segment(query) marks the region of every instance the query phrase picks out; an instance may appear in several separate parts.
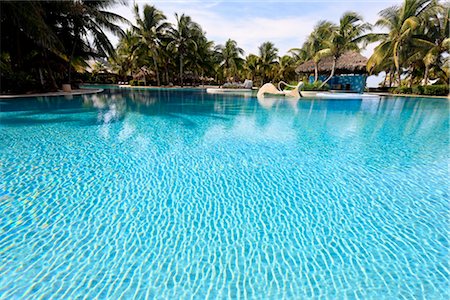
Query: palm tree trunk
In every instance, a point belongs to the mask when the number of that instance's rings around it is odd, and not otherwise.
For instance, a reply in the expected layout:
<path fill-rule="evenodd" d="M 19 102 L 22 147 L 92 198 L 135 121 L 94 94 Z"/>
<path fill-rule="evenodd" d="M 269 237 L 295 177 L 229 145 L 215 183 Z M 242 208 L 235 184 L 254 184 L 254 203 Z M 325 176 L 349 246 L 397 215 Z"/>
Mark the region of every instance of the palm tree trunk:
<path fill-rule="evenodd" d="M 155 55 L 153 55 L 153 60 L 155 68 L 155 70 L 157 81 L 157 86 L 160 86 L 160 79 L 158 67 L 157 62 Z"/>
<path fill-rule="evenodd" d="M 180 84 L 182 88 L 183 86 L 183 57 L 181 54 L 179 59 L 180 65 Z"/>
<path fill-rule="evenodd" d="M 45 60 L 46 68 L 50 77 L 52 85 L 52 89 L 55 90 L 59 89 L 58 88 L 58 86 L 56 82 L 55 78 L 53 74 L 52 68 L 50 67 L 49 62 L 48 55 L 46 51 L 44 51 L 44 56 Z"/>
<path fill-rule="evenodd" d="M 201 83 L 202 87 L 204 87 L 204 70 L 202 70 L 202 73 L 201 78 L 202 76 Z"/>
<path fill-rule="evenodd" d="M 397 77 L 398 81 L 398 85 L 400 88 L 401 82 L 401 77 L 400 70 L 399 57 L 398 50 L 399 52 L 398 45 L 399 42 L 396 42 L 395 46 L 394 44 L 394 49 L 393 54 L 394 62 L 396 69 Z"/>
<path fill-rule="evenodd" d="M 386 85 L 387 78 L 388 74 L 387 70 L 383 81 L 381 85 L 383 87 L 387 86 Z"/>
<path fill-rule="evenodd" d="M 43 87 L 44 89 L 44 80 L 42 72 L 42 68 L 38 68 L 39 76 L 42 89 Z"/>
<path fill-rule="evenodd" d="M 168 84 L 170 80 L 169 78 L 168 63 L 166 62 L 164 66 L 165 68 L 165 76 L 166 84 Z"/>
<path fill-rule="evenodd" d="M 76 46 L 77 42 L 76 40 L 73 45 L 72 51 L 70 56 L 68 70 L 68 84 L 71 84 L 71 79 L 72 63 L 73 59 Z"/>
<path fill-rule="evenodd" d="M 337 58 L 336 56 L 333 56 L 333 61 L 331 73 L 329 77 L 321 84 L 320 88 L 322 87 L 334 76 L 336 64 Z"/>
<path fill-rule="evenodd" d="M 193 84 L 194 86 L 198 86 L 197 85 L 199 81 L 197 68 L 196 70 L 195 68 L 194 73 L 194 78 L 195 82 Z"/>
<path fill-rule="evenodd" d="M 314 83 L 316 83 L 318 79 L 318 64 L 315 60 L 314 62 Z"/>
<path fill-rule="evenodd" d="M 389 74 L 389 83 L 388 87 L 390 88 L 392 87 L 393 79 L 393 70 L 391 67 L 388 74 Z"/>
<path fill-rule="evenodd" d="M 429 70 L 429 66 L 428 63 L 425 67 L 425 72 L 423 82 L 424 80 L 424 85 L 427 85 L 428 83 Z"/>
<path fill-rule="evenodd" d="M 410 89 L 412 86 L 413 82 L 413 78 L 414 66 L 411 67 L 411 72 L 408 85 Z"/>

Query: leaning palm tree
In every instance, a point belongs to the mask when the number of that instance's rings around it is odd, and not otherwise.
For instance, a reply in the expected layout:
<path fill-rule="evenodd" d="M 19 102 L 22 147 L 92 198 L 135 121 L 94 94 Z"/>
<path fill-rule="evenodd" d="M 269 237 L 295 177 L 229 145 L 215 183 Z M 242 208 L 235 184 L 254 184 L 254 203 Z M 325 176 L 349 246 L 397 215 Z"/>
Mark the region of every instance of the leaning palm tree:
<path fill-rule="evenodd" d="M 225 78 L 231 77 L 235 77 L 239 69 L 243 63 L 243 59 L 241 57 L 245 51 L 243 49 L 237 46 L 237 42 L 233 40 L 228 39 L 224 45 L 220 45 L 216 46 L 216 51 L 220 52 L 220 67 L 223 68 Z"/>
<path fill-rule="evenodd" d="M 334 75 L 337 61 L 339 57 L 347 51 L 351 50 L 356 51 L 360 51 L 359 43 L 366 39 L 365 32 L 371 29 L 371 25 L 363 22 L 363 18 L 358 14 L 354 12 L 346 12 L 340 19 L 339 25 L 332 27 L 330 38 L 324 42 L 325 47 L 316 54 L 320 57 L 332 56 L 333 60 L 331 73 L 327 79 L 322 84 L 323 87 Z"/>
<path fill-rule="evenodd" d="M 168 32 L 168 37 L 171 41 L 167 44 L 167 48 L 176 51 L 178 55 L 179 61 L 179 73 L 180 85 L 183 86 L 183 69 L 184 59 L 187 54 L 189 49 L 194 51 L 198 48 L 194 38 L 199 32 L 203 32 L 199 24 L 192 21 L 191 17 L 187 16 L 184 14 L 181 15 L 175 14 L 176 19 L 176 23 L 174 27 L 170 28 Z"/>
<path fill-rule="evenodd" d="M 148 55 L 152 58 L 156 76 L 158 87 L 160 84 L 160 78 L 158 64 L 158 60 L 160 49 L 161 43 L 161 39 L 165 32 L 169 28 L 169 23 L 165 22 L 166 18 L 162 12 L 151 5 L 145 5 L 143 9 L 143 16 L 141 17 L 138 6 L 135 4 L 135 17 L 137 25 L 136 31 L 141 41 L 141 45 L 148 50 Z"/>
<path fill-rule="evenodd" d="M 271 71 L 273 71 L 273 66 L 279 62 L 277 62 L 278 56 L 278 50 L 274 45 L 272 42 L 265 42 L 259 46 L 259 67 L 261 71 L 262 79 L 262 84 L 265 82 L 270 75 Z"/>
<path fill-rule="evenodd" d="M 405 0 L 401 6 L 394 6 L 384 9 L 379 13 L 380 18 L 375 25 L 384 28 L 388 29 L 388 33 L 371 34 L 372 40 L 378 39 L 382 42 L 375 48 L 373 54 L 369 59 L 367 65 L 369 72 L 373 70 L 376 66 L 381 64 L 387 60 L 390 56 L 393 58 L 398 84 L 400 84 L 402 70 L 401 69 L 401 58 L 411 44 L 421 44 L 426 43 L 426 40 L 417 35 L 417 31 L 425 20 L 428 13 L 436 7 L 437 2 L 433 0 Z"/>
<path fill-rule="evenodd" d="M 124 1 L 111 0 L 97 1 L 91 1 L 81 0 L 71 2 L 67 12 L 66 18 L 71 25 L 71 31 L 68 36 L 71 44 L 70 55 L 68 62 L 69 66 L 68 76 L 70 84 L 71 78 L 72 63 L 78 47 L 80 53 L 86 56 L 96 55 L 103 57 L 115 54 L 115 50 L 106 34 L 107 31 L 119 36 L 123 36 L 124 32 L 120 26 L 115 23 L 118 22 L 129 24 L 129 21 L 119 15 L 105 10 L 119 3 L 124 3 Z M 96 50 L 94 51 L 90 45 L 89 38 Z"/>

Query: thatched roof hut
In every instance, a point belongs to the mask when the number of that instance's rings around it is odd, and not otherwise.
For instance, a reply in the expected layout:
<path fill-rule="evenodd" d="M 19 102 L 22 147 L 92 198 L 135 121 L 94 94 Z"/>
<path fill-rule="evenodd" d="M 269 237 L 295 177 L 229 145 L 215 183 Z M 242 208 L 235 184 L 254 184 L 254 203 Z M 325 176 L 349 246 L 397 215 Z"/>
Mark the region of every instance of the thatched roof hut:
<path fill-rule="evenodd" d="M 357 52 L 350 51 L 345 53 L 339 57 L 336 63 L 336 67 L 335 74 L 367 74 L 366 66 L 368 59 Z M 305 74 L 314 73 L 314 63 L 312 59 L 296 67 L 296 74 Z M 327 72 L 331 72 L 333 61 L 333 57 L 326 57 L 319 62 L 318 67 L 319 73 Z"/>
<path fill-rule="evenodd" d="M 133 74 L 133 79 L 138 80 L 142 80 L 144 77 L 145 76 L 148 78 L 154 79 L 155 77 L 155 72 L 146 68 L 141 68 L 137 73 Z"/>

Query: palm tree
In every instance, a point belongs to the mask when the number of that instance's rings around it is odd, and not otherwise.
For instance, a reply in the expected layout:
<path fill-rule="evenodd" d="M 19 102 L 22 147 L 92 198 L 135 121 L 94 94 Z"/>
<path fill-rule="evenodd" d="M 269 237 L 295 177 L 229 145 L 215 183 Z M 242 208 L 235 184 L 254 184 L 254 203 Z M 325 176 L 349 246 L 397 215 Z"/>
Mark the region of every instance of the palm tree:
<path fill-rule="evenodd" d="M 373 55 L 369 59 L 367 66 L 369 71 L 372 71 L 376 66 L 381 64 L 392 56 L 398 83 L 400 86 L 401 74 L 401 58 L 411 44 L 425 44 L 427 41 L 416 34 L 422 22 L 425 22 L 425 15 L 436 7 L 436 2 L 432 0 L 405 0 L 402 6 L 393 6 L 382 10 L 379 14 L 381 18 L 374 25 L 389 29 L 388 33 L 371 34 L 372 40 L 377 39 L 382 42 L 375 48 Z"/>
<path fill-rule="evenodd" d="M 198 79 L 198 74 L 201 73 L 201 80 L 202 86 L 204 81 L 205 73 L 214 68 L 214 62 L 215 64 L 214 57 L 213 49 L 214 43 L 208 40 L 205 36 L 201 35 L 203 36 L 198 37 L 196 42 L 197 46 L 197 51 L 194 52 L 189 58 L 192 68 L 193 68 L 196 79 Z"/>
<path fill-rule="evenodd" d="M 128 75 L 133 75 L 133 70 L 137 68 L 136 64 L 138 60 L 139 48 L 140 44 L 139 42 L 139 38 L 136 34 L 131 31 L 127 30 L 124 35 L 120 40 L 116 50 L 116 54 L 110 58 L 113 68 L 118 74 L 120 76 L 125 80 Z"/>
<path fill-rule="evenodd" d="M 114 49 L 105 32 L 110 32 L 120 35 L 124 31 L 115 23 L 120 22 L 128 23 L 125 19 L 118 15 L 106 10 L 119 2 L 125 1 L 110 0 L 102 1 L 73 0 L 71 1 L 26 1 L 22 2 L 6 1 L 1 2 L 1 35 L 2 53 L 8 53 L 11 60 L 10 64 L 16 73 L 22 71 L 35 77 L 33 64 L 37 64 L 42 83 L 42 69 L 44 65 L 55 87 L 56 85 L 55 75 L 64 76 L 55 70 L 61 69 L 61 65 L 68 65 L 68 77 L 70 83 L 72 67 L 86 65 L 85 60 L 91 57 L 104 57 L 114 54 Z"/>
<path fill-rule="evenodd" d="M 423 36 L 431 43 L 422 43 L 426 51 L 426 53 L 423 58 L 423 62 L 425 66 L 424 76 L 423 81 L 424 85 L 428 85 L 428 80 L 430 67 L 438 62 L 443 53 L 448 52 L 450 48 L 450 26 L 449 22 L 450 18 L 450 11 L 449 2 L 445 5 L 441 6 L 436 5 L 434 10 L 430 9 L 428 11 L 429 16 L 424 19 L 428 22 L 424 23 L 426 27 Z"/>
<path fill-rule="evenodd" d="M 247 56 L 245 60 L 244 69 L 246 72 L 246 76 L 251 78 L 252 81 L 255 81 L 256 76 L 257 76 L 259 71 L 259 67 L 260 63 L 259 64 L 260 59 L 257 55 L 251 54 Z"/>
<path fill-rule="evenodd" d="M 287 55 L 283 55 L 285 56 L 280 57 L 277 70 L 277 78 L 280 80 L 290 81 L 294 79 L 295 79 L 295 58 L 291 56 Z"/>
<path fill-rule="evenodd" d="M 274 45 L 272 42 L 265 42 L 259 46 L 259 67 L 261 71 L 262 79 L 262 85 L 270 75 L 270 73 L 273 69 L 273 66 L 279 62 L 277 62 L 278 56 L 278 50 Z"/>
<path fill-rule="evenodd" d="M 119 22 L 129 24 L 128 20 L 117 14 L 104 10 L 124 1 L 111 0 L 97 1 L 91 1 L 81 0 L 79 1 L 71 1 L 66 18 L 71 24 L 72 29 L 68 36 L 71 40 L 72 46 L 70 52 L 68 78 L 69 84 L 71 80 L 71 70 L 75 52 L 77 48 L 85 47 L 90 44 L 88 37 L 92 40 L 92 43 L 95 47 L 95 53 L 90 48 L 80 51 L 85 55 L 89 56 L 96 55 L 102 57 L 115 54 L 115 50 L 104 31 L 108 31 L 116 35 L 123 36 L 124 32 L 120 26 L 114 23 Z"/>
<path fill-rule="evenodd" d="M 138 35 L 141 40 L 141 44 L 144 48 L 148 49 L 148 52 L 153 61 L 153 63 L 155 70 L 157 82 L 157 85 L 160 86 L 160 78 L 158 64 L 158 58 L 160 54 L 161 39 L 165 32 L 169 28 L 169 23 L 165 22 L 166 18 L 164 14 L 153 6 L 149 5 L 145 5 L 143 11 L 143 16 L 141 17 L 138 6 L 135 4 L 135 17 L 137 25 L 136 31 Z"/>
<path fill-rule="evenodd" d="M 325 42 L 331 38 L 331 35 L 335 29 L 335 25 L 328 21 L 319 21 L 301 48 L 293 48 L 288 51 L 297 59 L 298 63 L 303 62 L 310 59 L 313 60 L 314 66 L 314 83 L 317 82 L 319 74 L 318 65 L 324 53 L 318 52 L 326 47 Z"/>
<path fill-rule="evenodd" d="M 243 59 L 241 57 L 244 53 L 243 49 L 237 46 L 237 42 L 233 40 L 228 39 L 224 45 L 220 45 L 216 46 L 216 51 L 220 52 L 220 67 L 222 67 L 224 72 L 224 76 L 228 79 L 228 77 L 235 77 L 239 69 L 243 63 Z"/>
<path fill-rule="evenodd" d="M 175 13 L 176 21 L 175 27 L 169 28 L 168 34 L 170 41 L 167 46 L 168 49 L 172 49 L 176 51 L 178 55 L 179 59 L 179 71 L 180 85 L 183 86 L 183 69 L 184 59 L 189 49 L 196 51 L 197 47 L 194 37 L 200 32 L 202 32 L 200 25 L 192 21 L 191 17 L 187 16 L 183 13 L 181 16 Z"/>
<path fill-rule="evenodd" d="M 371 28 L 371 25 L 363 22 L 363 18 L 355 12 L 346 12 L 340 19 L 339 25 L 330 27 L 331 32 L 330 37 L 328 40 L 323 41 L 325 48 L 317 52 L 318 57 L 332 56 L 333 60 L 332 68 L 330 76 L 323 82 L 321 86 L 325 85 L 334 75 L 335 71 L 336 63 L 339 57 L 347 51 L 351 50 L 358 51 L 360 50 L 359 43 L 363 41 L 367 38 L 364 33 Z"/>

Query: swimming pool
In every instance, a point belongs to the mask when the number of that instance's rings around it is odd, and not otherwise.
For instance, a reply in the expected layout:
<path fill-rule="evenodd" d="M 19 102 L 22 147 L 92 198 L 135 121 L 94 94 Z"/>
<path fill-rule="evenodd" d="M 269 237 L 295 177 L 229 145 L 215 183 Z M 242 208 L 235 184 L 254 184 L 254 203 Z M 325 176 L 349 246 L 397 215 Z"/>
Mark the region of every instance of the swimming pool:
<path fill-rule="evenodd" d="M 141 90 L 115 89 L 100 94 L 61 98 L 32 98 L 1 102 L 0 125 L 1 158 L 0 295 L 4 298 L 48 298 L 173 299 L 204 298 L 283 299 L 327 298 L 391 299 L 410 298 L 449 299 L 449 202 L 448 196 L 449 104 L 447 100 L 419 98 L 391 98 L 356 100 L 282 100 L 274 98 L 260 101 L 250 96 L 210 95 L 198 90 Z"/>

